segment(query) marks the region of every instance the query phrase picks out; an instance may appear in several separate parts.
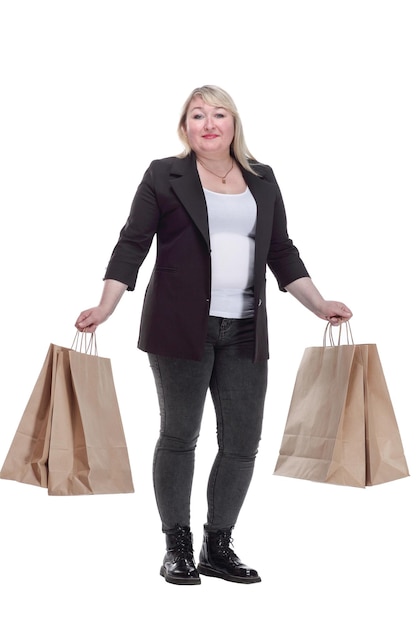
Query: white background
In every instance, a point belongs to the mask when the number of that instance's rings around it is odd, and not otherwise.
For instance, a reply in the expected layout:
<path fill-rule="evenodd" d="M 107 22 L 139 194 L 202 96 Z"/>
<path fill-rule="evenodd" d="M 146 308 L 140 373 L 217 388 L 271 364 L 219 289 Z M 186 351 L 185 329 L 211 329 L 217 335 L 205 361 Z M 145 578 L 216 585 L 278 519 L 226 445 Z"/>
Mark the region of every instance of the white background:
<path fill-rule="evenodd" d="M 143 295 L 154 259 L 153 249 L 141 272 L 136 291 L 125 295 L 114 315 L 97 333 L 99 355 L 111 357 L 136 489 L 133 495 L 62 498 L 50 498 L 44 490 L 8 481 L 0 483 L 1 624 L 37 626 L 114 623 L 129 626 L 156 620 L 173 625 L 244 623 L 300 625 L 416 625 L 416 402 L 415 261 L 416 157 L 416 24 L 413 1 L 357 0 L 217 1 L 2 0 L 0 7 L 1 108 L 0 171 L 2 294 L 1 298 L 2 362 L 0 457 L 4 459 L 50 343 L 71 346 L 77 313 L 99 301 L 104 270 L 140 179 L 150 160 L 180 152 L 176 128 L 181 105 L 193 87 L 212 82 L 228 90 L 239 106 L 249 147 L 258 159 L 273 166 L 287 206 L 289 231 L 324 297 L 343 300 L 354 312 L 352 327 L 355 343 L 377 343 L 412 476 L 386 485 L 362 489 L 329 486 L 273 476 L 296 372 L 305 346 L 321 344 L 324 324 L 268 279 L 271 361 L 264 431 L 253 482 L 234 534 L 237 554 L 261 572 L 262 584 L 245 586 L 204 578 L 200 587 L 186 588 L 166 584 L 158 574 L 165 547 L 152 491 L 151 463 L 160 420 L 147 356 L 135 348 Z M 209 400 L 199 443 L 192 507 L 192 525 L 198 554 L 205 517 L 205 484 L 215 450 L 214 417 Z"/>

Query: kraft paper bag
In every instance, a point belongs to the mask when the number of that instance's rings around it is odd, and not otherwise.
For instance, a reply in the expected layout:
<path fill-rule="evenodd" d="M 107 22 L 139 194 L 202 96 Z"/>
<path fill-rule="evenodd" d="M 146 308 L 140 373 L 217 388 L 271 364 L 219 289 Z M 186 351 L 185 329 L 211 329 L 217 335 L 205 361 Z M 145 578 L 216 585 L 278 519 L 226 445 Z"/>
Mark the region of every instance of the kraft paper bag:
<path fill-rule="evenodd" d="M 114 383 L 110 359 L 92 353 L 92 338 L 88 350 L 82 351 L 81 343 L 75 350 L 51 344 L 48 351 L 42 368 L 21 419 L 0 473 L 0 477 L 46 488 L 49 495 L 73 495 L 129 493 L 134 491 L 127 447 Z"/>
<path fill-rule="evenodd" d="M 339 344 L 335 344 L 328 324 L 322 347 L 310 347 L 305 349 L 298 371 L 274 474 L 326 483 L 362 487 L 384 483 L 409 476 L 409 474 L 398 426 L 376 344 L 354 344 L 349 326 L 347 332 L 348 343 L 341 346 L 339 330 Z M 326 345 L 326 337 L 330 337 L 330 345 Z"/>

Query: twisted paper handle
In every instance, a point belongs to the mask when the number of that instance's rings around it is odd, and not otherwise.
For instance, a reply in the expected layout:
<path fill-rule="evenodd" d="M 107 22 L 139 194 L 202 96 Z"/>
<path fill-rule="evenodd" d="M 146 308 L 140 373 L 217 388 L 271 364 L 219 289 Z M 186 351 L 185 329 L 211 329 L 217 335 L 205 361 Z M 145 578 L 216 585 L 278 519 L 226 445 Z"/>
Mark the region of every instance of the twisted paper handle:
<path fill-rule="evenodd" d="M 329 345 L 332 347 L 341 345 L 342 333 L 342 326 L 345 325 L 346 337 L 346 345 L 354 345 L 354 342 L 350 324 L 348 320 L 339 325 L 338 341 L 336 345 L 333 334 L 333 326 L 328 322 L 325 329 L 323 340 L 323 346 L 326 347 L 327 343 L 327 338 L 329 341 Z"/>
<path fill-rule="evenodd" d="M 77 351 L 96 356 L 98 355 L 97 346 L 96 336 L 95 332 L 93 333 L 89 333 L 81 332 L 77 330 L 77 331 L 72 344 L 71 349 Z"/>

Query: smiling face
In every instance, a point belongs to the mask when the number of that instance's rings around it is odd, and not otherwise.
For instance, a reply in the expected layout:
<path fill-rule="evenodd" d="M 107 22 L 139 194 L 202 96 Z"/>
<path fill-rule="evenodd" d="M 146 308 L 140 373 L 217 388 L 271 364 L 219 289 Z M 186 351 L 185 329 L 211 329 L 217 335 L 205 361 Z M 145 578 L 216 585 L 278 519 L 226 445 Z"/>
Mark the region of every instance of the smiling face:
<path fill-rule="evenodd" d="M 224 158 L 230 154 L 230 146 L 233 140 L 234 134 L 234 119 L 232 113 L 223 107 L 207 104 L 199 95 L 191 100 L 186 115 L 184 129 L 189 144 L 192 150 L 196 153 L 197 157 L 216 158 Z"/>

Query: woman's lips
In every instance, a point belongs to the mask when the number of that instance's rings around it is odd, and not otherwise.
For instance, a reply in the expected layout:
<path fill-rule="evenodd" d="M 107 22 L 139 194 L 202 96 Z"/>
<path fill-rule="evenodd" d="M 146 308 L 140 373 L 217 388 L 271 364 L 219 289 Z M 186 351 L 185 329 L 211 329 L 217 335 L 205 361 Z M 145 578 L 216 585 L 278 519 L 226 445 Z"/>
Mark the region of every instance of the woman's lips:
<path fill-rule="evenodd" d="M 218 137 L 218 135 L 214 134 L 207 134 L 202 136 L 204 137 L 202 138 L 209 139 L 213 139 Z"/>

